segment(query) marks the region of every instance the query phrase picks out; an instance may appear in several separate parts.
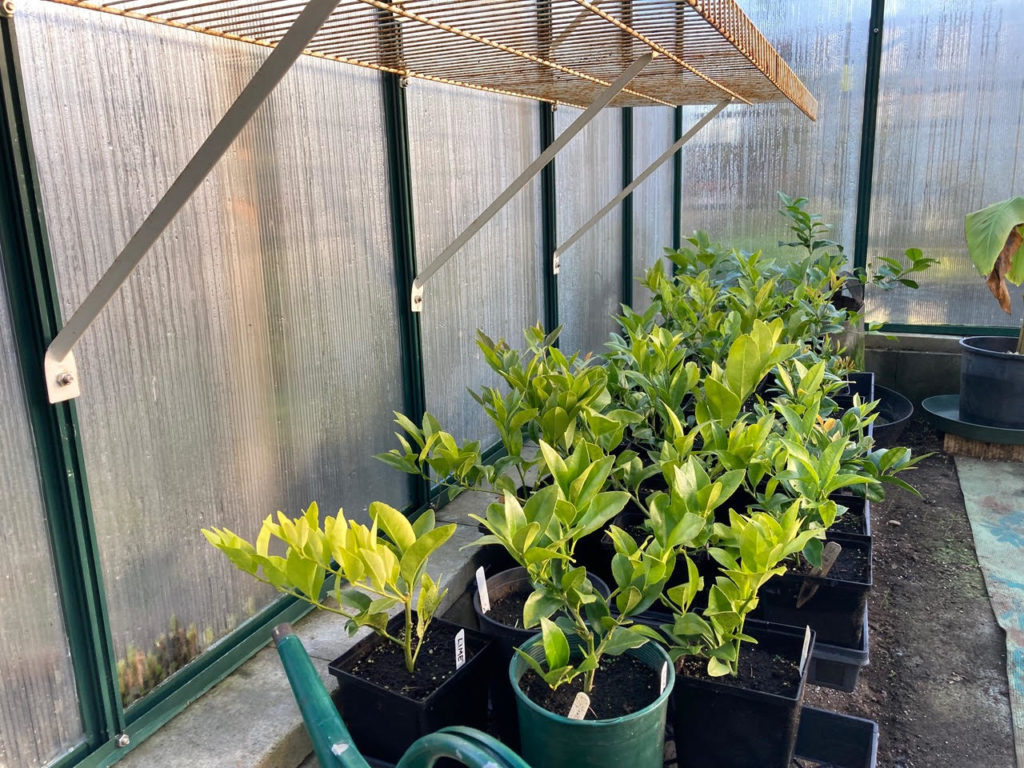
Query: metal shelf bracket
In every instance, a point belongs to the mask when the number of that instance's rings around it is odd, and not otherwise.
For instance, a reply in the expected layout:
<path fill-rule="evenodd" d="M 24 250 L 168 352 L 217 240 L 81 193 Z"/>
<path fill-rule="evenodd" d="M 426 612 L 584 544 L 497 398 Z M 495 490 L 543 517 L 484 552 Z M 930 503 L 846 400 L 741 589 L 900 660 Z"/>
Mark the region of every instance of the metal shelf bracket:
<path fill-rule="evenodd" d="M 521 190 L 528 183 L 548 165 L 565 145 L 580 132 L 606 106 L 621 92 L 634 77 L 659 54 L 650 50 L 632 62 L 568 128 L 564 131 L 456 238 L 424 269 L 413 280 L 410 299 L 412 312 L 423 312 L 423 291 L 425 283 Z"/>
<path fill-rule="evenodd" d="M 306 6 L 233 103 L 85 299 L 47 348 L 44 360 L 44 374 L 50 403 L 59 403 L 80 395 L 78 370 L 72 350 L 85 332 L 124 283 L 141 260 L 210 172 L 251 118 L 309 44 L 341 0 L 309 0 Z"/>
<path fill-rule="evenodd" d="M 661 166 L 675 155 L 682 147 L 686 143 L 732 102 L 731 98 L 722 101 L 707 113 L 650 165 L 635 177 L 633 181 L 620 192 L 589 220 L 555 250 L 552 270 L 554 274 L 559 274 L 562 255 L 599 221 L 617 206 L 643 182 Z"/>

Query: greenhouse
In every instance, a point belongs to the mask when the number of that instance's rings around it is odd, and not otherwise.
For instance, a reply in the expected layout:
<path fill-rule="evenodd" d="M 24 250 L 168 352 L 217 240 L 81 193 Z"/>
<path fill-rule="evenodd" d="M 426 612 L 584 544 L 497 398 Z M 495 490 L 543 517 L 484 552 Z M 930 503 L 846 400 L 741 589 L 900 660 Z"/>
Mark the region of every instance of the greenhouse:
<path fill-rule="evenodd" d="M 1024 768 L 1024 261 L 1024 0 L 821 0 L 3 0 L 0 16 L 3 184 L 0 188 L 0 457 L 7 525 L 0 541 L 0 768 L 206 767 L 735 768 Z"/>

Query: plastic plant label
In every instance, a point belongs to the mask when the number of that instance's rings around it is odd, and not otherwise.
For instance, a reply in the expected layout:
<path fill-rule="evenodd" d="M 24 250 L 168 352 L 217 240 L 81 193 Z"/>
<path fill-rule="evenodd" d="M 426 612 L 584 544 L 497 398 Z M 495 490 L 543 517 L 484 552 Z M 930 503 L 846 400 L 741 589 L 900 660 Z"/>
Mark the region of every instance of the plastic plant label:
<path fill-rule="evenodd" d="M 667 686 L 668 672 L 668 662 L 664 662 L 661 669 L 660 680 L 660 685 L 659 694 L 664 692 Z"/>
<path fill-rule="evenodd" d="M 810 648 L 812 633 L 810 626 L 808 624 L 805 628 L 805 633 L 799 668 L 802 675 L 804 670 Z"/>
<path fill-rule="evenodd" d="M 484 567 L 480 566 L 476 571 L 476 581 L 482 613 L 487 614 L 490 609 L 490 605 L 485 573 L 484 572 Z"/>
<path fill-rule="evenodd" d="M 455 657 L 456 669 L 458 669 L 465 664 L 466 660 L 465 633 L 465 629 L 460 629 L 455 638 Z"/>
<path fill-rule="evenodd" d="M 590 707 L 590 697 L 585 693 L 581 691 L 576 696 L 567 716 L 570 720 L 583 720 Z"/>

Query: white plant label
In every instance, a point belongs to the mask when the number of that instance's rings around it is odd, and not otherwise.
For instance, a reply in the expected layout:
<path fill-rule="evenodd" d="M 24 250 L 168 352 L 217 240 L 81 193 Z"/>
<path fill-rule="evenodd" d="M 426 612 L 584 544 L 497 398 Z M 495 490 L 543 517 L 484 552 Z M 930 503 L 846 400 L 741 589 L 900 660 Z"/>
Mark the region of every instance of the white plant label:
<path fill-rule="evenodd" d="M 668 672 L 668 662 L 664 662 L 661 669 L 660 682 L 660 693 L 664 693 L 667 686 Z"/>
<path fill-rule="evenodd" d="M 812 633 L 811 629 L 808 624 L 805 628 L 805 633 L 801 657 L 799 668 L 802 675 L 810 648 Z"/>
<path fill-rule="evenodd" d="M 485 573 L 484 572 L 484 567 L 480 566 L 476 571 L 476 580 L 481 609 L 482 613 L 487 614 L 490 609 L 490 605 Z"/>
<path fill-rule="evenodd" d="M 460 629 L 455 638 L 455 657 L 456 669 L 458 669 L 465 664 L 466 660 L 465 633 L 465 629 Z"/>
<path fill-rule="evenodd" d="M 585 693 L 581 691 L 576 695 L 567 717 L 573 720 L 583 720 L 590 707 L 590 697 Z"/>

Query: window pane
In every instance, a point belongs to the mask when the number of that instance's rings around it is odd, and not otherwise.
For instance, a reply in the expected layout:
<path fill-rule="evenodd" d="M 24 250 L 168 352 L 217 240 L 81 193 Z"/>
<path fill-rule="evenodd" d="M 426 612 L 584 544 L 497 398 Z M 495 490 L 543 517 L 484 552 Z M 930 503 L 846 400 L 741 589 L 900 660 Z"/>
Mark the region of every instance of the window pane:
<path fill-rule="evenodd" d="M 393 446 L 391 412 L 403 406 L 378 76 L 311 57 L 299 61 L 91 328 L 77 350 L 83 393 L 77 405 L 123 696 L 129 703 L 278 596 L 235 569 L 199 535 L 203 526 L 220 526 L 252 538 L 264 517 L 280 509 L 294 513 L 316 498 L 328 514 L 340 508 L 359 518 L 374 497 L 402 506 L 408 502 L 405 482 L 370 456 Z M 62 310 L 69 317 L 267 54 L 262 48 L 47 3 L 28 1 L 18 8 L 25 72 Z"/>
<path fill-rule="evenodd" d="M 1011 289 L 1015 316 L 1002 312 L 967 255 L 963 226 L 965 214 L 1024 190 L 1024 159 L 1021 152 L 1024 121 L 1024 90 L 1021 86 L 1021 41 L 1024 37 L 1024 3 L 1019 0 L 976 0 L 970 3 L 949 2 L 913 3 L 896 0 L 886 3 L 885 41 L 881 74 L 869 258 L 900 257 L 908 247 L 918 247 L 941 262 L 919 277 L 920 290 L 870 291 L 868 298 L 868 320 L 907 324 L 1018 325 L 1022 306 L 1019 290 Z"/>
<path fill-rule="evenodd" d="M 650 305 L 650 292 L 639 283 L 648 269 L 663 255 L 664 248 L 672 246 L 673 162 L 669 159 L 633 192 L 633 307 L 640 312 Z M 672 109 L 650 107 L 633 109 L 634 179 L 674 143 L 673 132 L 674 115 Z"/>
<path fill-rule="evenodd" d="M 621 207 L 617 207 L 601 220 L 585 235 L 561 256 L 561 270 L 558 278 L 559 322 L 565 327 L 561 336 L 561 348 L 567 352 L 602 353 L 609 333 L 616 328 L 611 316 L 619 312 L 622 295 L 622 226 Z M 620 109 L 604 109 L 556 157 L 558 243 L 563 243 L 622 190 L 622 118 Z M 579 109 L 559 106 L 555 114 L 556 135 L 561 133 L 581 114 Z"/>
<path fill-rule="evenodd" d="M 497 440 L 497 433 L 484 413 L 467 392 L 467 387 L 496 386 L 499 380 L 486 365 L 475 342 L 477 328 L 495 340 L 503 337 L 515 348 L 523 345 L 523 329 L 543 320 L 540 191 L 539 176 L 530 182 L 478 233 L 437 272 L 425 286 L 422 332 L 427 408 L 459 439 Z M 539 121 L 537 103 L 414 80 L 407 89 L 417 257 L 421 268 L 428 266 L 539 154 Z"/>
<path fill-rule="evenodd" d="M 3 490 L 4 535 L 0 537 L 0 582 L 3 594 L 3 620 L 0 624 L 0 766 L 42 766 L 65 752 L 83 737 L 76 686 L 61 612 L 36 465 L 34 444 L 29 424 L 13 340 L 7 295 L 0 281 L 0 369 L 5 372 L 0 378 L 0 486 Z"/>
<path fill-rule="evenodd" d="M 757 105 L 732 104 L 685 145 L 682 214 L 683 238 L 699 228 L 708 231 L 713 240 L 740 247 L 774 249 L 777 241 L 787 235 L 786 223 L 778 213 L 777 190 L 810 198 L 809 210 L 820 213 L 835 227 L 831 237 L 845 244 L 852 258 L 870 6 L 869 0 L 825 0 L 813 3 L 785 3 L 772 0 L 751 0 L 743 3 L 744 10 L 819 101 L 818 120 L 813 123 L 788 101 Z M 705 107 L 685 107 L 683 124 L 684 132 L 709 110 Z"/>

